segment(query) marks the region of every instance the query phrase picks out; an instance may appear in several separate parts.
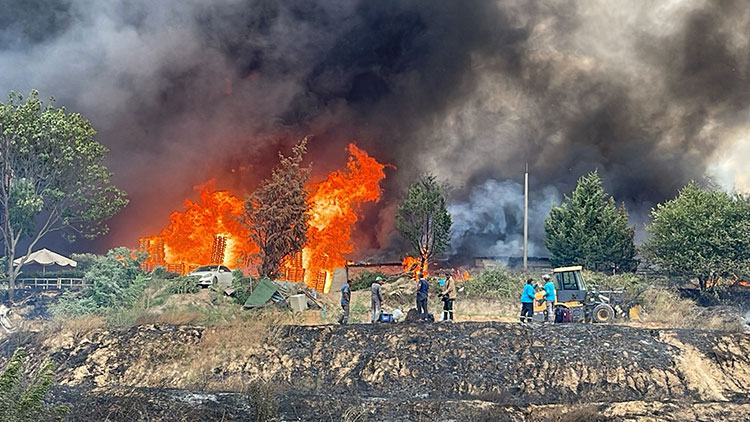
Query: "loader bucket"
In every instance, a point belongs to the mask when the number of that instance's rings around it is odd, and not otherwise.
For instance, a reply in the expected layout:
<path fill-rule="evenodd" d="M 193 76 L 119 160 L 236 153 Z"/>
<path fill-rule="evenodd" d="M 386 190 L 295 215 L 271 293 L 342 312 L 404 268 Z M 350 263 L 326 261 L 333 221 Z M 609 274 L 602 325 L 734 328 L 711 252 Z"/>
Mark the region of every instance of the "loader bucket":
<path fill-rule="evenodd" d="M 629 319 L 632 321 L 642 321 L 642 317 L 644 313 L 642 308 L 641 305 L 637 304 L 634 306 L 630 307 L 629 312 Z"/>

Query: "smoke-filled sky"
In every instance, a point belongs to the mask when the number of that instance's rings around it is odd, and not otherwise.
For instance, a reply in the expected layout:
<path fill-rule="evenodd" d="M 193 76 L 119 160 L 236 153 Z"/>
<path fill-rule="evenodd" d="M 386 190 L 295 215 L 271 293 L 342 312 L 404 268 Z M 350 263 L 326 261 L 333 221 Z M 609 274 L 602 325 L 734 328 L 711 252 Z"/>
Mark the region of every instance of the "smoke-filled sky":
<path fill-rule="evenodd" d="M 542 222 L 551 204 L 559 202 L 581 176 L 597 167 L 609 192 L 631 212 L 631 222 L 642 225 L 652 205 L 674 196 L 689 180 L 710 177 L 727 187 L 750 188 L 750 3 L 746 0 L 622 1 L 389 1 L 111 0 L 0 0 L 0 92 L 38 89 L 43 97 L 54 96 L 58 104 L 87 115 L 99 133 L 99 141 L 111 148 L 109 163 L 116 183 L 128 192 L 132 203 L 111 222 L 112 232 L 94 246 L 100 248 L 121 244 L 134 245 L 139 236 L 157 232 L 186 197 L 195 196 L 193 186 L 215 178 L 217 187 L 245 193 L 267 174 L 280 148 L 287 148 L 303 134 L 314 134 L 310 156 L 319 175 L 344 165 L 346 144 L 352 139 L 380 161 L 393 164 L 384 186 L 384 200 L 366 211 L 357 238 L 361 251 L 393 248 L 393 211 L 410 180 L 421 171 L 431 171 L 453 186 L 451 204 L 455 226 L 452 252 L 461 255 L 520 255 L 523 166 L 528 161 L 531 174 L 531 254 L 544 255 Z"/>

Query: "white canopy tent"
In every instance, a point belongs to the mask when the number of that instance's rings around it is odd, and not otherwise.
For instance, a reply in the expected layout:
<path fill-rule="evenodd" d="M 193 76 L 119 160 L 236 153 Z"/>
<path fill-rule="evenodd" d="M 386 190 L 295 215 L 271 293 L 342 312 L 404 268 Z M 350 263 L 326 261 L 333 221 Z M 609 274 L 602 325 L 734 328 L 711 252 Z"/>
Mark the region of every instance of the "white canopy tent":
<path fill-rule="evenodd" d="M 28 254 L 25 264 L 29 264 L 31 263 L 41 265 L 44 273 L 46 270 L 46 266 L 55 265 L 63 267 L 68 266 L 73 267 L 77 267 L 77 262 L 71 259 L 44 248 Z M 20 257 L 13 261 L 14 265 L 20 265 L 24 257 Z"/>

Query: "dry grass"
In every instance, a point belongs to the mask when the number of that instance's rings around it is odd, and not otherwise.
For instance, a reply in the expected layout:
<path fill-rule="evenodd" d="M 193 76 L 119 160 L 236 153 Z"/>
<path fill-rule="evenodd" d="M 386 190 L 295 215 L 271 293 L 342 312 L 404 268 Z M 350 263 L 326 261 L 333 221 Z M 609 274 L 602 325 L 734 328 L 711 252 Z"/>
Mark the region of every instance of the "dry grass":
<path fill-rule="evenodd" d="M 58 337 L 63 338 L 69 338 L 76 342 L 80 341 L 91 333 L 106 326 L 107 323 L 105 318 L 98 316 L 88 315 L 66 319 L 55 319 L 46 327 L 42 334 L 46 338 Z"/>
<path fill-rule="evenodd" d="M 272 347 L 277 344 L 286 329 L 286 324 L 290 318 L 289 313 L 271 310 L 264 310 L 244 318 L 238 318 L 231 322 L 206 328 L 203 333 L 202 340 L 174 363 L 181 370 L 183 380 L 181 387 L 215 391 L 224 391 L 247 392 L 254 380 L 250 379 L 240 371 L 235 371 L 236 375 L 226 376 L 217 376 L 216 369 L 232 365 L 243 365 L 246 356 L 258 348 Z"/>
<path fill-rule="evenodd" d="M 673 328 L 686 328 L 692 325 L 696 322 L 694 317 L 696 306 L 695 302 L 689 299 L 681 298 L 677 292 L 663 288 L 654 288 L 643 293 L 641 301 L 644 309 L 647 314 L 644 321 L 650 324 Z"/>
<path fill-rule="evenodd" d="M 532 412 L 529 418 L 529 422 L 610 422 L 620 420 L 619 418 L 605 416 L 598 405 L 587 405 L 583 404 L 579 406 L 552 406 L 539 408 Z"/>
<path fill-rule="evenodd" d="M 504 300 L 480 298 L 466 298 L 468 299 L 459 298 L 454 304 L 455 319 L 458 321 L 492 321 L 513 322 L 517 321 L 520 313 L 520 304 L 510 300 Z M 438 312 L 442 310 L 442 304 Z"/>
<path fill-rule="evenodd" d="M 366 413 L 367 413 L 366 409 L 361 406 L 351 406 L 344 411 L 341 417 L 341 422 L 366 422 Z"/>
<path fill-rule="evenodd" d="M 145 313 L 139 316 L 135 320 L 134 325 L 164 324 L 177 325 L 187 325 L 199 323 L 204 319 L 204 315 L 198 311 L 190 310 L 170 310 L 163 313 Z"/>
<path fill-rule="evenodd" d="M 643 293 L 642 302 L 646 315 L 642 325 L 653 326 L 663 328 L 681 328 L 715 330 L 738 332 L 744 332 L 744 323 L 741 318 L 732 318 L 725 314 L 723 315 L 715 313 L 710 309 L 699 307 L 693 300 L 680 297 L 676 291 L 663 288 L 654 288 Z"/>

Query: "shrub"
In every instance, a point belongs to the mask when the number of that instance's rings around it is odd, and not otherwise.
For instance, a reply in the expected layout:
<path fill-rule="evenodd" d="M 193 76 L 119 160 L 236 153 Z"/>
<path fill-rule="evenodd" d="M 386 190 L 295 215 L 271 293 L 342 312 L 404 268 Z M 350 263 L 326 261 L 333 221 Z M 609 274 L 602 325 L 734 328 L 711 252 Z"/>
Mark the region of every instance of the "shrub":
<path fill-rule="evenodd" d="M 516 274 L 512 273 L 505 268 L 501 267 L 488 270 L 471 280 L 461 283 L 465 288 L 468 295 L 497 298 L 513 298 L 520 297 L 525 281 L 525 277 L 521 274 Z"/>
<path fill-rule="evenodd" d="M 151 274 L 152 278 L 155 278 L 167 280 L 172 280 L 180 277 L 180 273 L 172 272 L 168 271 L 165 267 L 159 266 L 154 269 Z"/>
<path fill-rule="evenodd" d="M 351 290 L 360 290 L 369 289 L 377 277 L 381 277 L 384 281 L 391 278 L 384 273 L 378 271 L 374 272 L 366 271 L 362 271 L 357 277 L 352 280 Z"/>
<path fill-rule="evenodd" d="M 150 281 L 140 270 L 140 261 L 142 257 L 125 248 L 117 248 L 109 251 L 105 257 L 99 257 L 86 272 L 83 278 L 94 283 L 78 293 L 70 291 L 65 292 L 58 303 L 52 306 L 53 313 L 60 315 L 69 315 L 100 314 L 105 312 L 109 309 L 129 306 L 138 298 Z"/>
<path fill-rule="evenodd" d="M 276 392 L 274 386 L 270 383 L 261 381 L 257 381 L 250 384 L 248 388 L 249 399 L 253 414 L 253 420 L 256 422 L 269 422 L 277 420 L 279 413 L 279 402 L 275 395 Z"/>
<path fill-rule="evenodd" d="M 0 374 L 0 420 L 7 421 L 32 421 L 59 417 L 68 410 L 64 407 L 48 407 L 44 405 L 44 397 L 49 393 L 53 380 L 53 363 L 48 362 L 34 375 L 26 375 L 24 369 L 27 355 L 23 348 L 17 348 L 13 354 L 5 369 Z"/>
<path fill-rule="evenodd" d="M 183 276 L 170 280 L 166 287 L 167 293 L 172 294 L 186 294 L 197 293 L 200 289 L 197 278 L 194 276 Z"/>
<path fill-rule="evenodd" d="M 256 280 L 251 277 L 247 277 L 236 274 L 232 282 L 232 286 L 235 290 L 234 294 L 234 298 L 235 302 L 241 305 L 244 305 L 251 293 L 251 289 Z"/>

